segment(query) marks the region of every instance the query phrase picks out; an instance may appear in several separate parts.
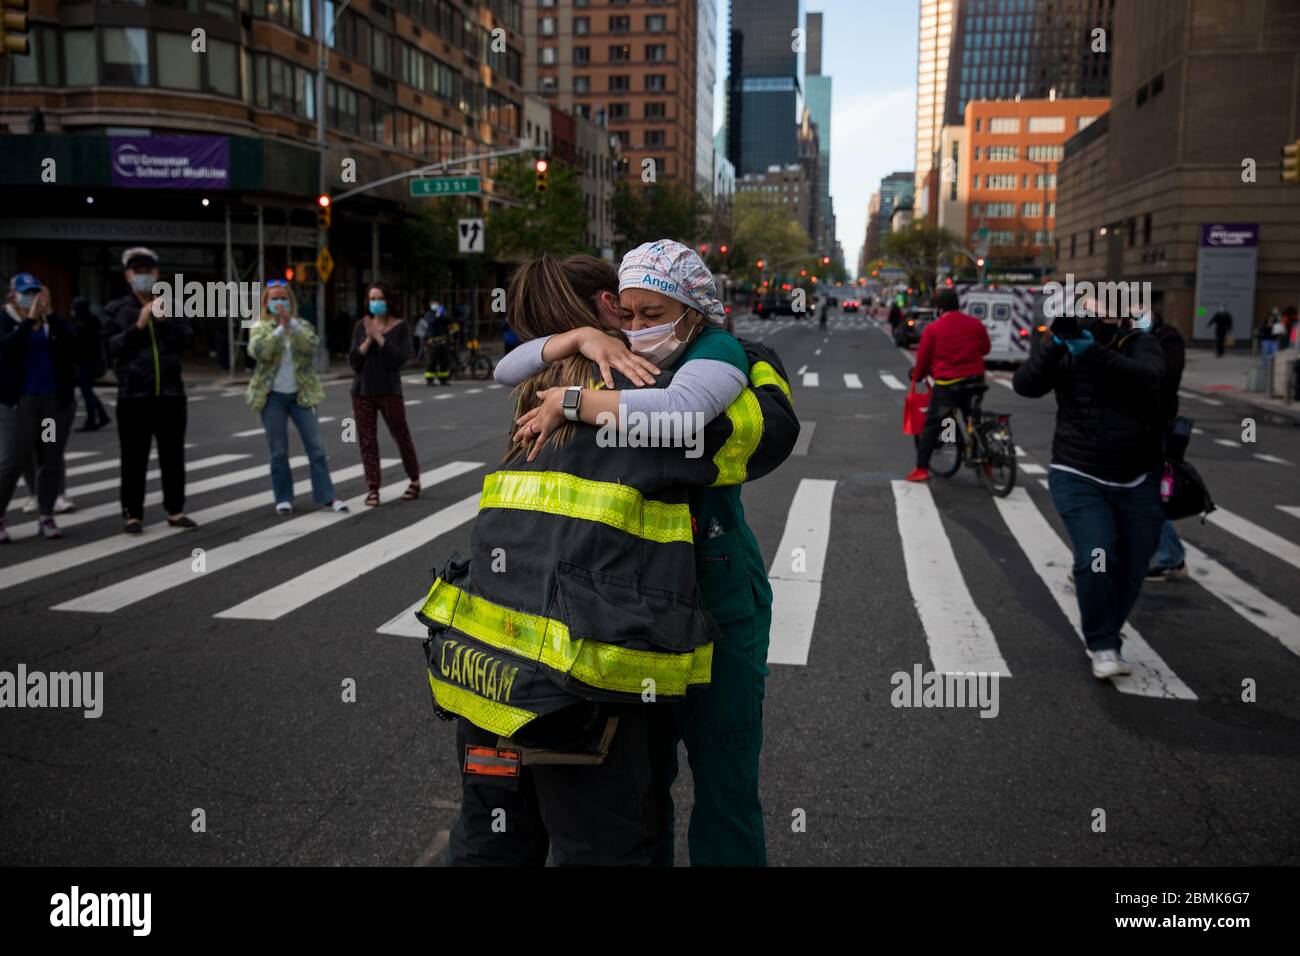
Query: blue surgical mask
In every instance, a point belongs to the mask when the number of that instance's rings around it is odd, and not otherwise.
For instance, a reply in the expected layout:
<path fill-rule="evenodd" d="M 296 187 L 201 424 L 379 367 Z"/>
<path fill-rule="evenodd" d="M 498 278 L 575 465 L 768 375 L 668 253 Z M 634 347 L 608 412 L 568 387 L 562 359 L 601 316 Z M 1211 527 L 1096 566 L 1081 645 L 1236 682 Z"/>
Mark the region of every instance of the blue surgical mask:
<path fill-rule="evenodd" d="M 268 300 L 269 309 L 273 313 L 278 315 L 287 313 L 289 309 L 289 300 L 278 298 Z"/>
<path fill-rule="evenodd" d="M 146 293 L 151 291 L 156 281 L 155 275 L 148 273 L 137 273 L 131 277 L 131 285 L 133 290 L 139 293 Z"/>
<path fill-rule="evenodd" d="M 383 316 L 387 314 L 388 309 L 386 301 L 382 300 L 369 300 L 369 313 L 373 316 Z"/>
<path fill-rule="evenodd" d="M 30 311 L 37 294 L 36 292 L 18 293 L 16 297 L 18 307 L 24 312 Z"/>

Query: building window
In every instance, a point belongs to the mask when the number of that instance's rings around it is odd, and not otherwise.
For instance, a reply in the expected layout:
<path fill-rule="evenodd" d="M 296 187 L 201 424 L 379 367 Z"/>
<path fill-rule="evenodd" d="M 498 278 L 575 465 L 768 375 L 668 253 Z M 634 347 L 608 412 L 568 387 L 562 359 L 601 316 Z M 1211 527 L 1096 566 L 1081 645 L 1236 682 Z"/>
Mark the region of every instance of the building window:
<path fill-rule="evenodd" d="M 590 47 L 581 46 L 572 48 L 574 57 L 573 61 L 575 65 L 586 65 L 590 63 Z"/>
<path fill-rule="evenodd" d="M 645 77 L 645 90 L 652 92 L 662 92 L 666 91 L 666 75 L 662 74 L 647 74 Z"/>
<path fill-rule="evenodd" d="M 65 81 L 68 86 L 88 86 L 97 84 L 95 44 L 94 30 L 89 29 L 63 30 L 63 58 L 65 66 Z"/>
<path fill-rule="evenodd" d="M 207 65 L 208 69 L 208 90 L 213 93 L 234 97 L 239 96 L 238 48 L 235 44 L 213 38 L 208 41 Z M 162 56 L 160 48 L 160 66 L 162 65 Z"/>
<path fill-rule="evenodd" d="M 573 91 L 578 94 L 585 94 L 590 92 L 590 78 L 587 76 L 575 76 Z"/>
<path fill-rule="evenodd" d="M 1024 202 L 1022 208 L 1022 215 L 1028 217 L 1037 217 L 1042 215 L 1042 204 L 1039 202 Z"/>
<path fill-rule="evenodd" d="M 158 60 L 158 85 L 167 88 L 198 91 L 200 87 L 200 56 L 193 54 L 191 47 L 191 35 L 165 32 L 158 32 L 155 37 L 157 46 Z"/>
<path fill-rule="evenodd" d="M 666 45 L 662 44 L 646 44 L 646 57 L 647 61 L 656 62 L 661 62 L 666 60 Z"/>
<path fill-rule="evenodd" d="M 1080 116 L 1077 120 L 1076 124 L 1077 130 L 1081 131 L 1096 121 L 1097 117 L 1098 116 L 1093 115 L 1089 116 Z"/>
<path fill-rule="evenodd" d="M 986 157 L 988 161 L 997 162 L 1008 162 L 1018 160 L 1018 149 L 1014 146 L 992 146 L 987 148 L 987 153 Z"/>
<path fill-rule="evenodd" d="M 1057 188 L 1057 177 L 1055 173 L 1045 175 L 1039 173 L 1035 178 L 1035 185 L 1038 189 L 1047 188 L 1053 190 Z"/>
<path fill-rule="evenodd" d="M 976 190 L 980 189 L 980 183 L 981 177 L 977 174 L 972 177 L 972 188 Z"/>
<path fill-rule="evenodd" d="M 665 31 L 666 27 L 666 17 L 663 15 L 648 15 L 646 18 L 646 31 L 652 33 L 661 33 Z"/>
<path fill-rule="evenodd" d="M 1126 222 L 1127 236 L 1127 244 L 1130 249 L 1136 245 L 1136 219 L 1133 217 L 1129 217 Z"/>
<path fill-rule="evenodd" d="M 626 45 L 616 45 L 609 47 L 608 61 L 612 63 L 624 63 L 630 61 L 630 46 Z"/>
<path fill-rule="evenodd" d="M 987 184 L 986 188 L 990 190 L 1012 190 L 1016 188 L 1016 176 L 1013 174 L 997 174 L 987 176 Z"/>
<path fill-rule="evenodd" d="M 982 131 L 982 118 L 977 117 L 975 121 L 975 126 L 974 130 L 977 134 Z"/>
<path fill-rule="evenodd" d="M 610 92 L 626 92 L 630 90 L 630 77 L 627 75 L 610 75 L 608 78 L 608 88 Z"/>
<path fill-rule="evenodd" d="M 378 30 L 372 28 L 371 35 L 371 66 L 373 70 L 385 75 L 390 75 L 392 71 L 391 66 L 391 39 L 389 35 Z"/>
<path fill-rule="evenodd" d="M 1077 248 L 1077 234 L 1072 233 L 1070 237 L 1070 256 L 1072 259 L 1076 256 Z"/>
<path fill-rule="evenodd" d="M 551 36 L 555 35 L 556 25 L 556 20 L 552 17 L 543 17 L 540 22 L 540 33 L 545 36 Z"/>
<path fill-rule="evenodd" d="M 1143 245 L 1148 245 L 1151 243 L 1152 229 L 1152 217 L 1150 213 L 1146 213 L 1143 218 Z"/>
<path fill-rule="evenodd" d="M 1019 132 L 1020 128 L 1019 118 L 1015 117 L 990 117 L 989 132 L 993 134 L 1014 134 Z"/>
<path fill-rule="evenodd" d="M 540 47 L 541 59 L 541 64 L 546 65 L 555 65 L 557 61 L 557 52 L 556 47 Z"/>
<path fill-rule="evenodd" d="M 662 147 L 666 145 L 666 133 L 662 130 L 646 130 L 644 136 L 644 144 L 646 148 L 655 147 Z"/>
<path fill-rule="evenodd" d="M 628 105 L 625 103 L 611 103 L 608 107 L 608 118 L 612 121 L 621 121 L 628 119 Z"/>
<path fill-rule="evenodd" d="M 539 85 L 541 93 L 555 93 L 558 82 L 554 76 L 542 76 L 539 81 Z"/>
<path fill-rule="evenodd" d="M 1032 134 L 1051 133 L 1064 133 L 1066 122 L 1064 116 L 1032 116 L 1028 118 L 1027 131 Z"/>
<path fill-rule="evenodd" d="M 1090 257 L 1095 253 L 1095 231 L 1089 228 L 1088 235 L 1088 246 L 1087 253 Z"/>
<path fill-rule="evenodd" d="M 587 35 L 590 31 L 590 18 L 585 16 L 580 17 L 575 17 L 573 22 L 575 35 Z"/>
<path fill-rule="evenodd" d="M 576 104 L 574 108 L 575 114 L 586 119 L 591 119 L 591 108 L 589 104 L 582 103 L 584 104 Z"/>
<path fill-rule="evenodd" d="M 125 28 L 107 27 L 102 29 L 103 43 L 103 83 L 107 85 L 149 86 L 148 31 L 142 28 Z"/>
<path fill-rule="evenodd" d="M 659 101 L 645 102 L 644 111 L 644 118 L 649 119 L 661 119 L 666 117 L 666 103 Z"/>
<path fill-rule="evenodd" d="M 630 17 L 624 16 L 611 16 L 609 19 L 609 33 L 626 33 L 630 31 Z"/>
<path fill-rule="evenodd" d="M 1028 159 L 1035 161 L 1042 162 L 1061 161 L 1063 158 L 1063 145 L 1036 145 L 1028 147 L 1026 153 Z"/>

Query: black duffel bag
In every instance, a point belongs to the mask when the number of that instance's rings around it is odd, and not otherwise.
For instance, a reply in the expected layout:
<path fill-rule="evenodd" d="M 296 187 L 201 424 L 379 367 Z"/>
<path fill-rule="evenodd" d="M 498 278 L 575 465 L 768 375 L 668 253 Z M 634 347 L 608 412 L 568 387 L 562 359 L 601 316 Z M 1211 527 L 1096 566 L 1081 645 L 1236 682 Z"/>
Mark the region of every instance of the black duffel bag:
<path fill-rule="evenodd" d="M 1202 519 L 1216 508 L 1204 481 L 1197 470 L 1189 462 L 1185 461 L 1166 461 L 1164 478 L 1162 482 L 1162 505 L 1165 518 L 1170 521 L 1201 514 Z"/>

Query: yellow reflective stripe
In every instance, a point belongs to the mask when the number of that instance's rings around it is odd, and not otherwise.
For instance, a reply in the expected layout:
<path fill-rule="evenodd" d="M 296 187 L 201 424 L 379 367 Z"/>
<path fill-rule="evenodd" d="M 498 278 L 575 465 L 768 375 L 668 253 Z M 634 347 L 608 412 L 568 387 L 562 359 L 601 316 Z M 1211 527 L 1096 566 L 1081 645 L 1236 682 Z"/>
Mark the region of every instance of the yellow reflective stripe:
<path fill-rule="evenodd" d="M 758 361 L 750 368 L 750 381 L 755 388 L 776 384 L 789 400 L 793 400 L 790 387 L 770 363 L 763 361 Z"/>
<path fill-rule="evenodd" d="M 946 386 L 963 380 L 960 376 L 959 378 L 947 379 L 945 380 L 935 379 L 935 385 L 941 385 Z"/>
<path fill-rule="evenodd" d="M 758 398 L 750 388 L 744 388 L 738 397 L 725 411 L 732 424 L 732 433 L 713 459 L 718 471 L 713 487 L 742 484 L 745 480 L 748 463 L 758 445 L 762 435 L 762 417 Z"/>
<path fill-rule="evenodd" d="M 429 681 L 434 698 L 440 708 L 466 718 L 479 727 L 504 737 L 510 737 L 537 716 L 529 711 L 488 700 L 464 688 L 436 679 L 429 670 Z"/>
<path fill-rule="evenodd" d="M 708 683 L 711 671 L 712 643 L 683 654 L 631 649 L 592 640 L 572 639 L 568 627 L 561 622 L 538 615 L 511 610 L 439 579 L 434 583 L 420 613 L 431 621 L 449 626 L 485 644 L 569 675 L 592 687 L 621 693 L 642 694 L 646 678 L 653 679 L 657 695 L 683 696 L 689 685 Z"/>
<path fill-rule="evenodd" d="M 506 508 L 541 512 L 603 523 L 633 535 L 659 543 L 692 542 L 689 507 L 686 503 L 672 504 L 646 499 L 635 488 L 615 483 L 594 481 L 561 472 L 528 472 L 498 471 L 485 477 L 479 509 Z"/>

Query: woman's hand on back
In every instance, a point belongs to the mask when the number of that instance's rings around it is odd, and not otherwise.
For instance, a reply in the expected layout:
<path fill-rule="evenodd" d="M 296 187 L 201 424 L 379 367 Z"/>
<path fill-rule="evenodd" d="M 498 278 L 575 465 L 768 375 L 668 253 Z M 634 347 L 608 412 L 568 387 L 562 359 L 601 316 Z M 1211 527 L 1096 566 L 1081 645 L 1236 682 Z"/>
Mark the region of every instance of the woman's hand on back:
<path fill-rule="evenodd" d="M 558 387 L 539 391 L 537 395 L 540 401 L 538 405 L 516 420 L 516 431 L 514 435 L 514 441 L 521 444 L 532 440 L 532 445 L 527 456 L 528 461 L 534 460 L 549 437 L 565 420 L 561 402 L 566 388 Z"/>
<path fill-rule="evenodd" d="M 630 351 L 624 341 L 594 328 L 578 329 L 577 348 L 582 355 L 598 365 L 603 380 L 607 388 L 615 387 L 610 369 L 618 369 L 634 386 L 648 386 L 653 384 L 660 370 L 646 359 Z"/>

